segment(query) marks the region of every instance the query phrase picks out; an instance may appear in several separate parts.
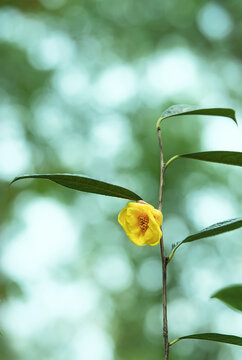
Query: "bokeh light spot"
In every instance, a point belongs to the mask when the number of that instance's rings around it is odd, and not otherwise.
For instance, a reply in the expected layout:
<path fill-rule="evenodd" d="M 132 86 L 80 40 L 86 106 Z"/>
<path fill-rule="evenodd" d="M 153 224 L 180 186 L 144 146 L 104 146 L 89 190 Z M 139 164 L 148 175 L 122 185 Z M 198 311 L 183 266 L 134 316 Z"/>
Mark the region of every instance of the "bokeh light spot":
<path fill-rule="evenodd" d="M 230 14 L 226 10 L 226 9 L 219 4 L 214 2 L 207 2 L 204 6 L 200 11 L 198 15 L 198 25 L 201 31 L 204 35 L 212 40 L 216 40 L 221 39 L 229 35 L 232 30 L 233 25 L 232 20 Z"/>
<path fill-rule="evenodd" d="M 161 291 L 162 283 L 162 275 L 161 277 L 162 269 L 161 260 L 159 260 L 155 258 L 147 258 L 141 265 L 138 271 L 138 280 L 140 284 L 145 290 L 150 291 Z"/>
<path fill-rule="evenodd" d="M 98 256 L 95 262 L 95 268 L 94 266 L 95 274 L 97 279 L 102 285 L 110 290 L 115 292 L 119 292 L 125 290 L 131 285 L 133 276 L 132 269 L 128 259 L 124 253 L 123 254 L 119 252 L 111 254 L 106 254 L 102 256 Z"/>

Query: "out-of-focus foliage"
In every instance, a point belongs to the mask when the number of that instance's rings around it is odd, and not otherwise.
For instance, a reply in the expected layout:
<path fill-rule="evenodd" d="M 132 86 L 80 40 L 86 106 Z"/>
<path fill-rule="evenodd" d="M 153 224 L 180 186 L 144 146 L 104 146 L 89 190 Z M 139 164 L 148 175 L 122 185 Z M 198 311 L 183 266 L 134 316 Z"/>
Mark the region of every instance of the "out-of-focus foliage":
<path fill-rule="evenodd" d="M 0 7 L 0 167 L 1 293 L 0 348 L 1 360 L 28 360 L 63 359 L 78 360 L 155 360 L 160 358 L 162 349 L 161 310 L 161 270 L 159 248 L 136 247 L 127 240 L 117 222 L 117 214 L 125 205 L 125 200 L 107 198 L 90 194 L 81 194 L 48 182 L 30 181 L 9 188 L 8 182 L 22 173 L 80 173 L 132 189 L 148 202 L 157 206 L 159 179 L 159 151 L 155 125 L 162 111 L 172 104 L 183 103 L 209 107 L 233 107 L 241 120 L 241 27 L 242 4 L 238 1 L 218 2 L 187 0 L 137 2 L 41 0 L 9 1 L 2 0 Z M 237 237 L 232 233 L 217 241 L 204 240 L 202 244 L 187 244 L 169 266 L 168 305 L 170 340 L 191 333 L 220 332 L 241 335 L 241 317 L 210 300 L 209 296 L 217 289 L 241 281 L 241 231 L 237 229 Z M 242 215 L 241 170 L 219 165 L 185 160 L 177 162 L 167 170 L 163 207 L 166 250 L 171 251 L 171 245 L 211 224 Z M 241 151 L 241 132 L 226 119 L 200 122 L 199 118 L 187 117 L 162 123 L 163 145 L 166 159 L 176 154 L 210 150 L 228 150 Z M 171 360 L 240 359 L 238 350 L 223 344 L 188 341 L 172 347 Z"/>

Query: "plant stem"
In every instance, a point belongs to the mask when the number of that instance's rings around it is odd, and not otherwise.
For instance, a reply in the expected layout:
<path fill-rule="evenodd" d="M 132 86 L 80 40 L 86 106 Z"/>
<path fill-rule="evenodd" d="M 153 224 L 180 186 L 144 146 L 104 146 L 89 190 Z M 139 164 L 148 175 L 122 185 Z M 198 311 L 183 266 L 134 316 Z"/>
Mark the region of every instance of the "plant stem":
<path fill-rule="evenodd" d="M 169 351 L 168 332 L 167 309 L 167 269 L 168 259 L 165 255 L 164 246 L 163 232 L 162 232 L 162 236 L 160 240 L 161 258 L 162 262 L 163 294 L 163 328 L 164 350 L 164 360 L 168 360 L 169 358 Z M 160 155 L 160 162 L 161 166 L 160 175 L 160 183 L 159 204 L 158 208 L 161 212 L 162 208 L 162 200 L 164 184 L 164 180 L 165 166 L 163 154 L 162 143 L 161 135 L 160 126 L 158 126 L 157 129 L 159 141 Z M 162 230 L 162 226 L 161 229 Z"/>

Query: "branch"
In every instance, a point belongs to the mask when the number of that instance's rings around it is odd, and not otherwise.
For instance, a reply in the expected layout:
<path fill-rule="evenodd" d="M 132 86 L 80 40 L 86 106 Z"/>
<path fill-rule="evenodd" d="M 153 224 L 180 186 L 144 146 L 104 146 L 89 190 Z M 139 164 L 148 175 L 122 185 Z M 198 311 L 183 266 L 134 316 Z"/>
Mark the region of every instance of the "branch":
<path fill-rule="evenodd" d="M 167 309 L 167 269 L 168 259 L 165 255 L 164 248 L 163 231 L 162 236 L 160 240 L 161 257 L 162 263 L 163 285 L 163 327 L 164 349 L 164 360 L 168 360 L 169 358 L 169 351 L 168 332 Z M 158 126 L 157 129 L 159 141 L 160 155 L 160 185 L 159 200 L 159 204 L 158 208 L 161 212 L 162 208 L 162 202 L 164 183 L 165 166 L 163 154 L 162 143 L 161 135 L 160 126 Z"/>

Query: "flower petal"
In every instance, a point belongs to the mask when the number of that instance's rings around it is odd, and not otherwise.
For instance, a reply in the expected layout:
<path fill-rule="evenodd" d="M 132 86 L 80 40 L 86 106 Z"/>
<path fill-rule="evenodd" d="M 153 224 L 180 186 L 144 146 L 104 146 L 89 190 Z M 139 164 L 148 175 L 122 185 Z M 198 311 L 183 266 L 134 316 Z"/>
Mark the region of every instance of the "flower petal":
<path fill-rule="evenodd" d="M 163 217 L 162 213 L 158 210 L 157 209 L 153 209 L 152 212 L 153 215 L 157 224 L 160 226 L 161 226 L 163 218 Z"/>
<path fill-rule="evenodd" d="M 127 204 L 127 208 L 134 208 L 138 209 L 142 211 L 147 211 L 147 209 L 153 209 L 155 208 L 151 205 L 147 203 L 144 203 L 146 204 L 135 202 L 137 203 L 131 202 Z"/>
<path fill-rule="evenodd" d="M 124 227 L 124 226 L 126 222 L 126 214 L 127 210 L 125 207 L 124 209 L 120 211 L 118 218 L 118 223 L 119 221 L 120 225 Z"/>
<path fill-rule="evenodd" d="M 147 244 L 152 245 L 157 245 L 160 241 L 162 234 L 160 227 L 157 223 L 152 213 L 150 214 L 149 229 L 146 231 L 145 236 L 145 240 Z"/>

